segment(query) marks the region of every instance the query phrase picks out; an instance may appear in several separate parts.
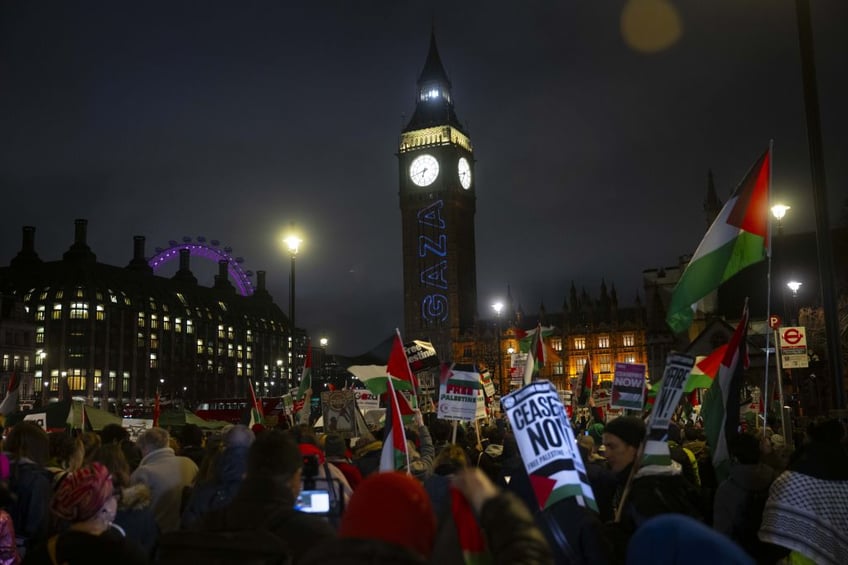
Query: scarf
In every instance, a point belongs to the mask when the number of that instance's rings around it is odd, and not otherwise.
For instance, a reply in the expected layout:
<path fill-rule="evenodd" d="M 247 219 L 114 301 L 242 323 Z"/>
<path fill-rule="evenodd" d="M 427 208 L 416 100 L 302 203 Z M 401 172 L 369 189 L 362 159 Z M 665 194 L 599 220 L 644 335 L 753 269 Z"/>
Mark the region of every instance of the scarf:
<path fill-rule="evenodd" d="M 844 535 L 848 528 L 848 480 L 826 480 L 787 470 L 779 476 L 772 485 L 764 511 L 759 537 L 763 541 L 793 550 L 822 565 L 839 565 L 848 563 L 848 538 Z"/>

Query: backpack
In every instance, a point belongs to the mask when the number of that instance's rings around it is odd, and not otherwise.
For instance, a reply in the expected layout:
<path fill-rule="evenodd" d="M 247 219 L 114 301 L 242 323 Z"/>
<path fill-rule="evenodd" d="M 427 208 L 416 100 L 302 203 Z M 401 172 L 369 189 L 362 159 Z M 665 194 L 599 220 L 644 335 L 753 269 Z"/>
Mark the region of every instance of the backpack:
<path fill-rule="evenodd" d="M 288 565 L 291 561 L 290 554 L 286 542 L 271 531 L 288 516 L 284 515 L 282 520 L 270 520 L 266 526 L 258 529 L 240 530 L 198 531 L 175 531 L 162 534 L 159 539 L 157 563 L 161 565 L 182 565 L 193 562 L 205 565 Z"/>

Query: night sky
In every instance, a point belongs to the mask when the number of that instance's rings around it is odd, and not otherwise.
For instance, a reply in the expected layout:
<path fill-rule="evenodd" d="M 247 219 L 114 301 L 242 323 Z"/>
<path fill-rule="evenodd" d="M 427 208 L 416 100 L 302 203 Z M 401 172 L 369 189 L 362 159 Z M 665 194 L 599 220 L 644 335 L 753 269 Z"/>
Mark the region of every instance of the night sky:
<path fill-rule="evenodd" d="M 5 265 L 19 250 L 21 225 L 36 225 L 36 249 L 43 260 L 57 260 L 73 241 L 74 218 L 89 219 L 88 240 L 99 261 L 123 266 L 131 259 L 134 234 L 147 236 L 147 254 L 185 236 L 217 239 L 245 258 L 244 269 L 267 270 L 268 291 L 287 311 L 289 259 L 279 239 L 292 221 L 306 239 L 297 260 L 297 322 L 315 337 L 328 336 L 331 352 L 357 355 L 403 326 L 400 221 L 396 151 L 399 134 L 414 109 L 417 77 L 425 61 L 433 22 L 442 60 L 451 80 L 456 111 L 471 136 L 476 155 L 478 307 L 481 317 L 491 317 L 490 303 L 506 296 L 507 284 L 526 313 L 559 309 L 572 282 L 596 295 L 602 279 L 616 287 L 621 305 L 631 305 L 641 290 L 642 270 L 676 264 L 678 256 L 693 252 L 706 228 L 702 205 L 710 168 L 723 200 L 774 138 L 774 193 L 793 207 L 784 225 L 789 232 L 813 229 L 813 212 L 795 11 L 793 0 L 609 0 L 415 2 L 342 0 L 335 2 L 3 2 L 0 7 L 0 177 L 3 215 L 0 225 L 0 264 Z M 839 219 L 848 187 L 848 1 L 815 0 L 812 7 L 831 221 Z M 217 267 L 193 258 L 194 273 L 208 286 Z M 645 45 L 638 15 L 652 8 L 666 9 L 665 17 L 652 15 Z"/>

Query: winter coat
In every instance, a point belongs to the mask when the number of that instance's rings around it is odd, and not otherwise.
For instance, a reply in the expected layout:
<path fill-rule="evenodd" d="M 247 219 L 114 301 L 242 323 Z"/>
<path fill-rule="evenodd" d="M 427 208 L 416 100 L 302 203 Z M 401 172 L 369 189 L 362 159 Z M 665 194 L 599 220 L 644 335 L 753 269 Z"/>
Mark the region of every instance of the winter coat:
<path fill-rule="evenodd" d="M 151 503 L 151 492 L 148 486 L 144 484 L 136 484 L 122 489 L 119 504 L 114 522 L 124 530 L 127 538 L 136 541 L 141 546 L 148 556 L 152 556 L 159 538 L 159 528 L 156 522 Z"/>
<path fill-rule="evenodd" d="M 21 559 L 16 548 L 16 542 L 14 526 L 11 517 L 7 512 L 0 510 L 0 565 L 18 565 Z"/>
<path fill-rule="evenodd" d="M 214 480 L 201 483 L 193 488 L 181 518 L 181 529 L 193 529 L 204 514 L 224 507 L 231 502 L 241 485 L 246 471 L 246 464 L 249 447 L 241 446 L 227 447 L 221 454 L 217 462 Z"/>
<path fill-rule="evenodd" d="M 294 498 L 288 487 L 274 478 L 262 476 L 263 477 L 247 477 L 242 486 L 230 504 L 224 508 L 210 512 L 201 519 L 199 527 L 200 531 L 244 530 L 257 529 L 266 527 L 283 541 L 290 549 L 293 562 L 298 564 L 302 556 L 311 548 L 323 545 L 335 537 L 335 533 L 326 520 L 294 510 Z"/>
<path fill-rule="evenodd" d="M 93 563 L 111 563 L 123 565 L 144 565 L 150 562 L 141 547 L 133 540 L 125 538 L 113 528 L 99 535 L 95 535 L 79 531 L 69 530 L 57 536 L 56 545 L 56 562 L 65 565 L 87 565 Z M 24 560 L 24 565 L 43 565 L 52 563 L 48 549 L 46 540 L 28 553 Z"/>
<path fill-rule="evenodd" d="M 50 521 L 50 502 L 53 494 L 51 480 L 48 471 L 28 459 L 11 461 L 9 487 L 14 499 L 7 510 L 13 521 L 18 547 L 22 554 L 28 549 L 47 539 L 48 529 Z"/>
<path fill-rule="evenodd" d="M 143 458 L 139 466 L 131 475 L 131 484 L 144 483 L 150 488 L 152 505 L 155 516 L 160 529 L 163 533 L 179 529 L 182 498 L 185 487 L 191 486 L 198 472 L 197 464 L 185 457 L 176 456 L 172 448 L 160 448 L 149 453 Z"/>
<path fill-rule="evenodd" d="M 738 523 L 744 516 L 744 509 L 749 500 L 752 493 L 764 492 L 766 496 L 769 487 L 776 477 L 774 470 L 764 465 L 749 465 L 737 464 L 730 468 L 729 477 L 717 488 L 714 499 L 713 518 L 713 528 L 722 533 L 732 538 L 732 533 L 746 526 Z"/>
<path fill-rule="evenodd" d="M 420 426 L 418 430 L 420 442 L 420 449 L 411 448 L 409 453 L 410 467 L 410 473 L 416 478 L 422 482 L 432 474 L 435 457 L 435 450 L 430 433 L 426 426 Z"/>

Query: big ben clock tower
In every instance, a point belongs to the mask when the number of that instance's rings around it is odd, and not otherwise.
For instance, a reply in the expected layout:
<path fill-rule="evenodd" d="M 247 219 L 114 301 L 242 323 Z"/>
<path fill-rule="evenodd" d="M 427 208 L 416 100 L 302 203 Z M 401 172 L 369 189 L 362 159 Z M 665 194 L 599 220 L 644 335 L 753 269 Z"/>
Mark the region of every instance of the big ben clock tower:
<path fill-rule="evenodd" d="M 418 80 L 415 112 L 401 134 L 398 152 L 400 209 L 402 213 L 405 339 L 421 339 L 432 341 L 441 359 L 453 359 L 463 354 L 454 350 L 458 341 L 474 328 L 476 309 L 476 268 L 474 220 L 476 202 L 473 152 L 469 136 L 455 114 L 450 83 L 439 56 L 434 35 L 431 35 L 429 53 Z"/>

